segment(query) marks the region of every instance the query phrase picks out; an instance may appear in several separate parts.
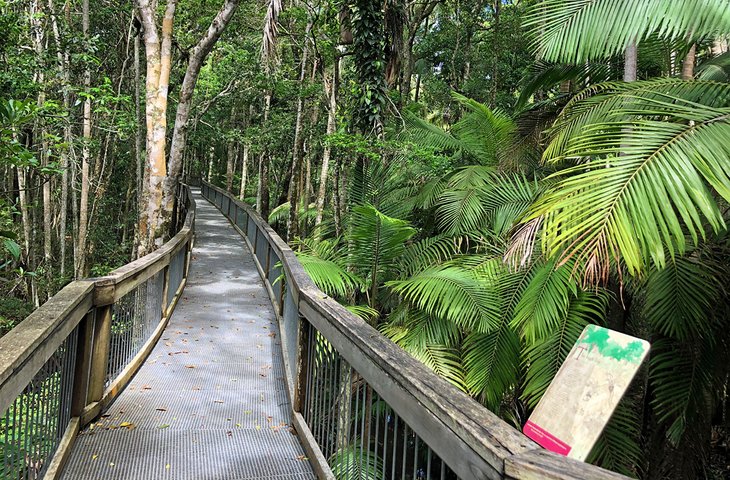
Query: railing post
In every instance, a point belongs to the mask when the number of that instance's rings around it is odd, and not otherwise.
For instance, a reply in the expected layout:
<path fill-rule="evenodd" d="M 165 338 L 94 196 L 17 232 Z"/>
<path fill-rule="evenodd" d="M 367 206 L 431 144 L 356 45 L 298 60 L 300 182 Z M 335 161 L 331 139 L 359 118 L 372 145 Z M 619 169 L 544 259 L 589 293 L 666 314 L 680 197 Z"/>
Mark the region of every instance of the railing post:
<path fill-rule="evenodd" d="M 293 401 L 293 410 L 301 413 L 304 405 L 306 389 L 309 380 L 308 376 L 309 348 L 310 323 L 303 317 L 299 316 L 298 340 L 297 357 L 296 362 L 297 368 L 296 383 L 294 391 L 295 393 Z"/>
<path fill-rule="evenodd" d="M 266 258 L 264 270 L 265 276 L 266 279 L 269 280 L 269 284 L 271 284 L 270 273 L 270 260 L 272 248 L 270 243 L 266 241 L 267 249 L 266 254 Z"/>
<path fill-rule="evenodd" d="M 161 318 L 166 317 L 168 305 L 167 304 L 170 282 L 170 263 L 164 267 L 163 282 L 162 298 L 161 305 Z M 170 262 L 174 261 L 174 257 L 172 254 L 170 257 Z"/>
<path fill-rule="evenodd" d="M 79 417 L 86 406 L 89 394 L 89 386 L 90 368 L 93 352 L 93 342 L 95 315 L 96 309 L 91 309 L 79 324 L 74 376 L 74 382 L 72 391 L 71 412 L 71 417 Z"/>
<path fill-rule="evenodd" d="M 88 391 L 87 404 L 100 401 L 103 396 L 111 338 L 112 312 L 113 304 L 101 306 L 97 308 L 93 340 Z"/>

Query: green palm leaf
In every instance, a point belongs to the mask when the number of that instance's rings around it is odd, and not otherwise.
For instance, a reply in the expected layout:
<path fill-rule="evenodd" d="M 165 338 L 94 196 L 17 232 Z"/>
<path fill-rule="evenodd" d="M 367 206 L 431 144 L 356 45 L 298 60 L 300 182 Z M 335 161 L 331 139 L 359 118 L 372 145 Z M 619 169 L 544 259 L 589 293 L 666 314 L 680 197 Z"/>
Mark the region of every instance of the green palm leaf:
<path fill-rule="evenodd" d="M 363 281 L 355 275 L 349 272 L 339 264 L 331 260 L 327 260 L 310 254 L 299 252 L 297 256 L 307 274 L 311 277 L 313 282 L 328 295 L 344 298 L 348 297 L 358 288 L 362 287 Z"/>
<path fill-rule="evenodd" d="M 575 96 L 565 107 L 552 127 L 546 132 L 549 143 L 545 150 L 543 158 L 545 162 L 554 163 L 564 160 L 572 140 L 583 133 L 587 126 L 600 124 L 610 117 L 616 121 L 632 121 L 636 116 L 622 110 L 628 103 L 635 104 L 637 98 L 652 100 L 664 100 L 670 97 L 678 97 L 689 103 L 697 103 L 711 107 L 726 107 L 730 101 L 730 84 L 710 81 L 699 81 L 691 82 L 675 79 L 656 79 L 648 81 L 624 82 L 609 82 L 591 86 Z"/>
<path fill-rule="evenodd" d="M 641 311 L 642 317 L 647 319 L 651 326 L 657 331 L 668 337 L 679 340 L 687 340 L 712 337 L 712 331 L 716 323 L 712 312 L 720 300 L 720 290 L 714 275 L 716 268 L 693 257 L 678 257 L 663 269 L 652 269 L 647 275 L 645 287 L 645 297 Z"/>
<path fill-rule="evenodd" d="M 526 367 L 525 381 L 522 390 L 522 396 L 530 408 L 534 408 L 540 400 L 576 341 L 580 336 L 585 326 L 600 320 L 604 316 L 606 305 L 606 295 L 596 295 L 590 292 L 580 291 L 576 295 L 570 298 L 568 307 L 555 313 L 560 316 L 551 320 L 552 328 L 546 335 L 528 343 L 523 352 L 523 363 Z"/>
<path fill-rule="evenodd" d="M 348 262 L 367 282 L 373 288 L 377 288 L 379 283 L 388 279 L 405 249 L 405 242 L 415 235 L 416 231 L 408 222 L 385 215 L 371 205 L 361 205 L 353 208 L 350 220 L 350 247 Z"/>
<path fill-rule="evenodd" d="M 565 155 L 584 162 L 558 173 L 558 177 L 566 177 L 539 200 L 529 218 L 543 217 L 543 246 L 551 256 L 560 253 L 566 258 L 577 258 L 585 269 L 586 279 L 605 279 L 610 260 L 623 260 L 630 274 L 636 274 L 651 264 L 662 267 L 666 264 L 666 251 L 670 257 L 687 250 L 687 235 L 695 243 L 705 235 L 705 223 L 717 232 L 725 228 L 725 222 L 711 189 L 730 200 L 730 169 L 726 163 L 730 152 L 730 125 L 730 108 L 706 106 L 686 99 L 666 95 L 662 97 L 637 95 L 609 116 L 609 120 L 584 127 L 581 133 L 570 139 Z M 623 119 L 629 116 L 636 118 L 628 125 L 622 121 L 612 122 L 613 116 Z"/>
<path fill-rule="evenodd" d="M 496 298 L 496 292 L 487 285 L 475 271 L 452 265 L 429 268 L 405 280 L 392 281 L 385 284 L 397 294 L 400 295 L 412 305 L 430 315 L 448 320 L 469 330 L 488 332 L 492 330 L 499 324 L 500 314 Z"/>
<path fill-rule="evenodd" d="M 518 334 L 510 326 L 508 321 L 504 320 L 498 323 L 489 333 L 473 332 L 466 337 L 463 346 L 463 360 L 466 373 L 465 382 L 469 392 L 483 401 L 487 407 L 494 411 L 499 411 L 499 407 L 508 391 L 516 385 L 518 377 L 519 367 L 520 342 Z"/>
<path fill-rule="evenodd" d="M 730 31 L 730 4 L 724 0 L 543 0 L 532 7 L 525 23 L 531 31 L 538 57 L 551 61 L 575 63 L 602 59 L 622 53 L 631 42 L 640 41 L 655 33 L 665 38 L 674 39 L 682 37 L 702 38 Z"/>

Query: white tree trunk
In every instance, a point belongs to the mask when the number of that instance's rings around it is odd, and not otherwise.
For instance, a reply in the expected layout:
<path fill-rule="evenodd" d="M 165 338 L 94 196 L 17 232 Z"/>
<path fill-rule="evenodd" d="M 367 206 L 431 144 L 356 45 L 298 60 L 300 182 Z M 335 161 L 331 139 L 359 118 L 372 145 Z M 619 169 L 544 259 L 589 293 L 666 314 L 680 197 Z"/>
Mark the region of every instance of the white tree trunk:
<path fill-rule="evenodd" d="M 335 64 L 331 82 L 328 82 L 326 77 L 324 83 L 325 91 L 328 98 L 328 119 L 326 132 L 328 136 L 334 134 L 336 130 L 337 96 L 337 87 L 340 56 L 335 58 Z M 322 222 L 329 165 L 331 154 L 331 147 L 328 142 L 324 147 L 319 183 L 318 193 L 316 203 L 316 211 L 315 226 L 319 226 Z"/>
<path fill-rule="evenodd" d="M 239 194 L 240 199 L 243 200 L 245 199 L 245 192 L 247 180 L 247 175 L 249 155 L 249 144 L 246 142 L 243 147 L 243 152 L 241 172 L 241 180 Z"/>
<path fill-rule="evenodd" d="M 91 100 L 89 92 L 91 81 L 91 73 L 87 63 L 84 73 L 84 88 L 87 94 L 83 106 L 83 124 L 82 133 L 83 137 L 82 154 L 81 181 L 77 245 L 75 263 L 75 277 L 79 279 L 86 276 L 88 224 L 89 180 L 90 147 L 91 137 Z M 89 0 L 84 0 L 82 8 L 82 29 L 87 49 L 89 38 Z"/>

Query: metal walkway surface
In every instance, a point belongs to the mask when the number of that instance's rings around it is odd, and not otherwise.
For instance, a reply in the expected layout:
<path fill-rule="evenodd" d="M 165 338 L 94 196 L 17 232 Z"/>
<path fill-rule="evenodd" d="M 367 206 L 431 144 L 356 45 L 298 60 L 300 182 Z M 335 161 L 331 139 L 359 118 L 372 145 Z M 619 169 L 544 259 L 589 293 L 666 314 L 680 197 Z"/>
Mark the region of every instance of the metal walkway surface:
<path fill-rule="evenodd" d="M 152 353 L 125 390 L 98 421 L 81 432 L 64 472 L 63 480 L 184 480 L 315 479 L 314 474 L 297 437 L 290 428 L 290 407 L 286 391 L 279 333 L 274 312 L 250 253 L 240 236 L 218 210 L 196 192 L 196 238 L 188 283 L 166 329 Z"/>

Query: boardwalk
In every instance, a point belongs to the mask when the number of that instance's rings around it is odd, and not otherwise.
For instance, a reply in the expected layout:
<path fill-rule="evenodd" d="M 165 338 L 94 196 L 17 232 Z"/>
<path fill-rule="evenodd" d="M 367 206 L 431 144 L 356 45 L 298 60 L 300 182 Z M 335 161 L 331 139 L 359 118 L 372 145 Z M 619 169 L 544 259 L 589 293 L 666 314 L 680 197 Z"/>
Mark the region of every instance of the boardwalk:
<path fill-rule="evenodd" d="M 196 240 L 188 285 L 158 345 L 127 388 L 96 423 L 84 430 L 75 446 L 63 476 L 63 480 L 188 480 L 299 479 L 315 478 L 296 435 L 290 431 L 290 407 L 286 393 L 279 335 L 274 313 L 251 256 L 240 237 L 214 206 L 197 194 Z"/>

